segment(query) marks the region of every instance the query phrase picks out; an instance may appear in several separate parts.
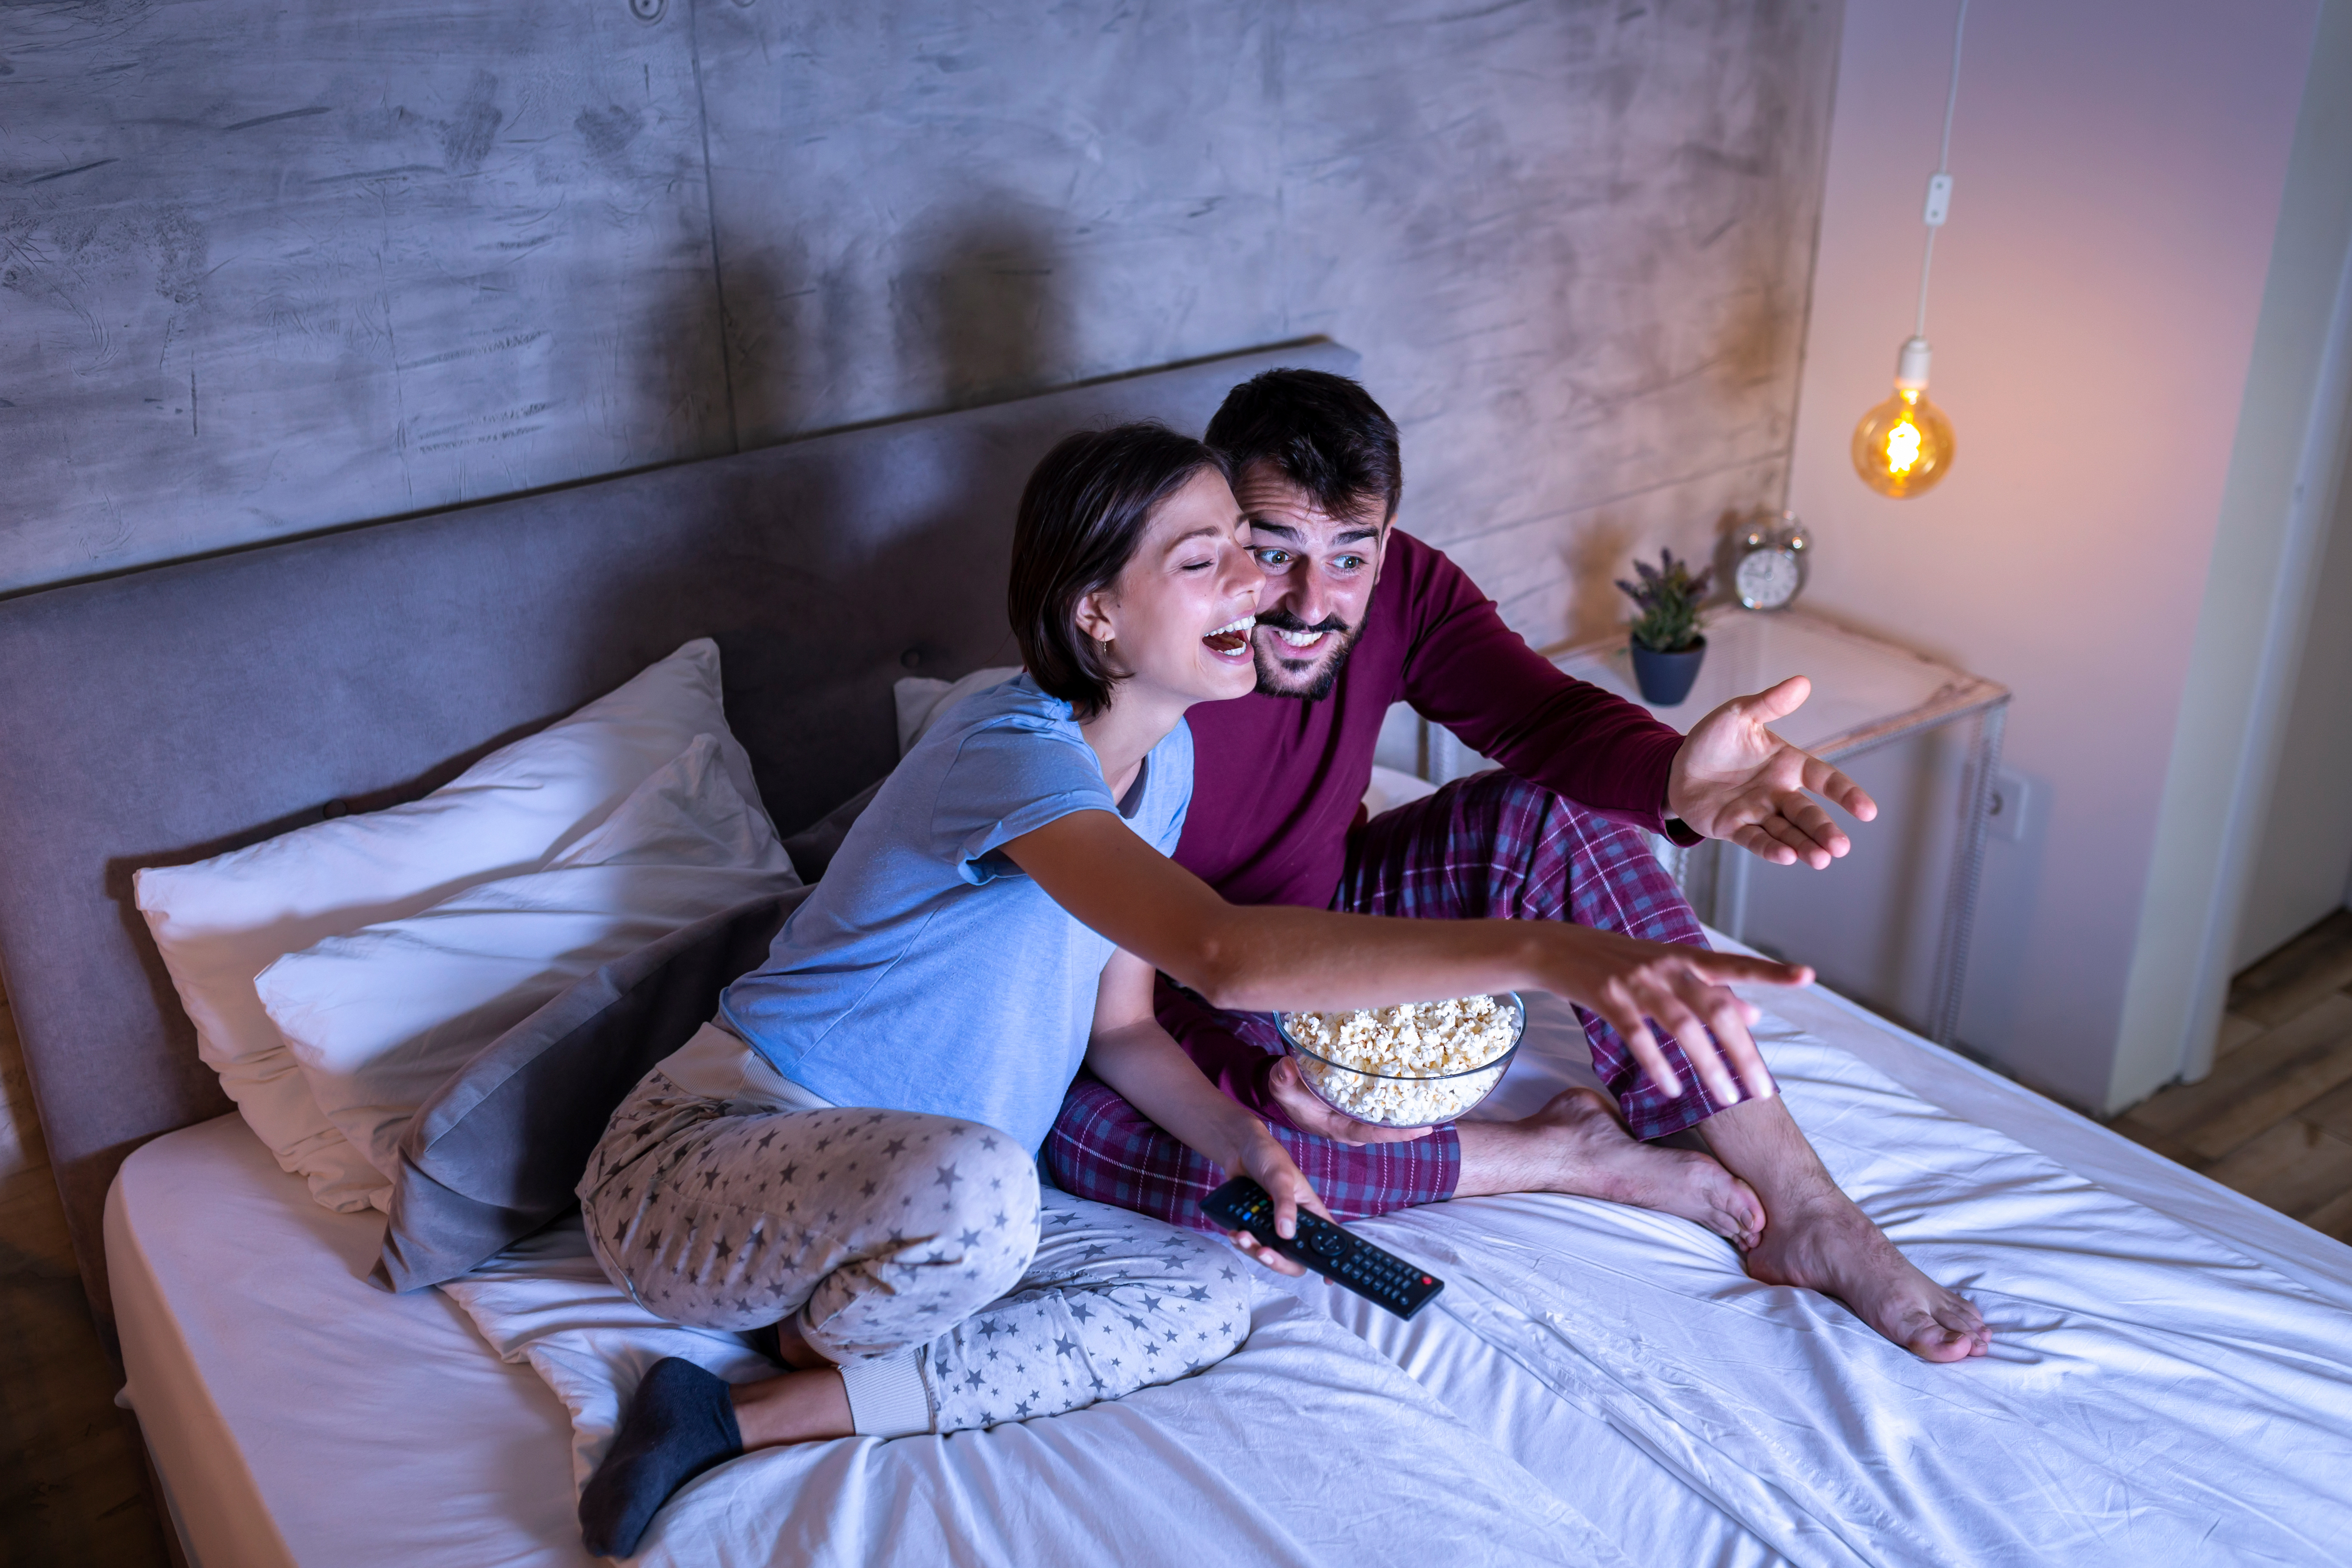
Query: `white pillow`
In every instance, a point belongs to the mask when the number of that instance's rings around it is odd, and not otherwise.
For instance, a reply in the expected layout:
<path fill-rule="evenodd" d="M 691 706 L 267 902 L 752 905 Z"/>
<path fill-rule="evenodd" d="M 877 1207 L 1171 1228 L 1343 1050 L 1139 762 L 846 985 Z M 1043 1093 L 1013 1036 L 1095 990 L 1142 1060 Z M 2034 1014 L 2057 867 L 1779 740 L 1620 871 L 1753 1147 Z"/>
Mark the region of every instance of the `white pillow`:
<path fill-rule="evenodd" d="M 1380 764 L 1374 764 L 1363 804 L 1368 815 L 1376 816 L 1389 810 L 1433 795 L 1438 786 L 1420 777 Z"/>
<path fill-rule="evenodd" d="M 647 780 L 599 826 L 540 870 L 480 884 L 422 912 L 323 940 L 303 952 L 280 957 L 259 975 L 256 987 L 325 1118 L 383 1174 L 368 1201 L 387 1209 L 400 1138 L 421 1103 L 482 1049 L 588 972 L 709 914 L 799 885 L 789 858 L 766 819 L 741 799 L 719 764 L 717 742 L 706 735 Z"/>
<path fill-rule="evenodd" d="M 1023 674 L 1022 667 L 1000 667 L 980 669 L 950 684 L 934 678 L 903 678 L 893 685 L 900 756 L 904 756 L 950 709 L 965 698 Z"/>
<path fill-rule="evenodd" d="M 725 726 L 717 646 L 699 638 L 556 724 L 496 752 L 426 798 L 386 810 L 320 823 L 192 866 L 143 868 L 134 876 L 135 895 L 197 1034 L 200 1054 L 284 1169 L 308 1175 L 314 1197 L 332 1209 L 359 1209 L 383 1177 L 321 1114 L 257 997 L 254 977 L 278 956 L 383 920 L 412 914 L 484 880 L 537 868 L 606 819 L 636 787 L 702 734 L 715 735 L 725 770 L 742 799 L 758 809 L 749 761 Z"/>

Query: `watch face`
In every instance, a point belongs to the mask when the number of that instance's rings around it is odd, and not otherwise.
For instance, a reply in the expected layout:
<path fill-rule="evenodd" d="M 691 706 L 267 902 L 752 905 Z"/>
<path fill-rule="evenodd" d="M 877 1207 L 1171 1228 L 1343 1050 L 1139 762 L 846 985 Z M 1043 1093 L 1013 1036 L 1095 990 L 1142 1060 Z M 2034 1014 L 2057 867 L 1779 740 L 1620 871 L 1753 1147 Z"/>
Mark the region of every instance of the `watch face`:
<path fill-rule="evenodd" d="M 1749 552 L 1739 559 L 1734 577 L 1740 604 L 1748 609 L 1776 609 L 1786 605 L 1794 596 L 1801 582 L 1798 559 L 1784 548 L 1766 548 Z"/>

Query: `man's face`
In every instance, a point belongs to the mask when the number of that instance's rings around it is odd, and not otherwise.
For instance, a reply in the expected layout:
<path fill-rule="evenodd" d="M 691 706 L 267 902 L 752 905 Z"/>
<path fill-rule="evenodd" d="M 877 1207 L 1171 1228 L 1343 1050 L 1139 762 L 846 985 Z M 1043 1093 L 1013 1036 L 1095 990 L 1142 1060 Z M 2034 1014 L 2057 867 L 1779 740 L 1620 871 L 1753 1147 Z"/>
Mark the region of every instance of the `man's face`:
<path fill-rule="evenodd" d="M 1345 517 L 1328 513 L 1270 463 L 1261 459 L 1240 473 L 1234 492 L 1252 527 L 1253 548 L 1267 575 L 1253 637 L 1259 693 L 1315 700 L 1328 696 L 1361 630 L 1382 562 L 1386 533 L 1383 498 L 1373 498 Z"/>

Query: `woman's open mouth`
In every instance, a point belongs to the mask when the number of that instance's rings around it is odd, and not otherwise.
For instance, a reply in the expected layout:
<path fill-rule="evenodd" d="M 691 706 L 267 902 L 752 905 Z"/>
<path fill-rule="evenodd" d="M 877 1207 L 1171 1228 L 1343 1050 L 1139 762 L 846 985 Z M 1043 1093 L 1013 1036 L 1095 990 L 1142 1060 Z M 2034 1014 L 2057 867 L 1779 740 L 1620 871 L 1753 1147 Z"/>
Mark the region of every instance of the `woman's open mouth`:
<path fill-rule="evenodd" d="M 1220 658 L 1237 660 L 1248 657 L 1250 633 L 1255 624 L 1255 616 L 1246 616 L 1220 627 L 1202 638 L 1202 642 Z"/>

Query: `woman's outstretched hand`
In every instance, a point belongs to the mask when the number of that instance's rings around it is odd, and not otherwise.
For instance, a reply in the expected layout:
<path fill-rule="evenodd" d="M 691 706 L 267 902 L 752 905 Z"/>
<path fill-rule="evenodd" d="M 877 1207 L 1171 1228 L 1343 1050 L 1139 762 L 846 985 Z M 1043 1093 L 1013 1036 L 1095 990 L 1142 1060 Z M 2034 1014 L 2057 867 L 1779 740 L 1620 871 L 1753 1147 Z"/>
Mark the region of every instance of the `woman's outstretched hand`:
<path fill-rule="evenodd" d="M 1262 1132 L 1244 1145 L 1238 1160 L 1239 1173 L 1249 1175 L 1266 1192 L 1275 1207 L 1275 1233 L 1286 1239 L 1297 1236 L 1297 1212 L 1303 1207 L 1328 1221 L 1334 1219 L 1279 1142 Z M 1295 1277 L 1304 1275 L 1306 1268 L 1261 1243 L 1247 1231 L 1234 1231 L 1225 1234 L 1243 1253 L 1275 1271 Z"/>
<path fill-rule="evenodd" d="M 1815 978 L 1811 968 L 1693 946 L 1643 942 L 1598 928 L 1560 924 L 1543 927 L 1551 950 L 1540 961 L 1548 977 L 1544 988 L 1607 1019 L 1660 1090 L 1678 1098 L 1684 1090 L 1649 1026 L 1652 1021 L 1676 1040 L 1714 1100 L 1727 1105 L 1741 1099 L 1739 1084 L 1754 1098 L 1770 1098 L 1772 1082 L 1749 1031 L 1761 1013 L 1727 989 L 1734 982 L 1801 987 Z"/>
<path fill-rule="evenodd" d="M 1775 865 L 1803 863 L 1821 870 L 1849 852 L 1852 842 L 1808 792 L 1820 795 L 1863 821 L 1874 820 L 1877 809 L 1872 798 L 1842 772 L 1774 735 L 1767 726 L 1796 710 L 1811 692 L 1809 679 L 1798 675 L 1757 694 L 1732 699 L 1695 724 L 1672 763 L 1666 792 L 1670 813 L 1705 837 L 1727 839 Z"/>

